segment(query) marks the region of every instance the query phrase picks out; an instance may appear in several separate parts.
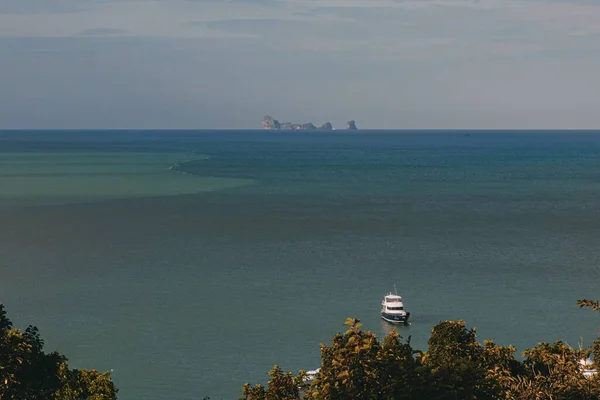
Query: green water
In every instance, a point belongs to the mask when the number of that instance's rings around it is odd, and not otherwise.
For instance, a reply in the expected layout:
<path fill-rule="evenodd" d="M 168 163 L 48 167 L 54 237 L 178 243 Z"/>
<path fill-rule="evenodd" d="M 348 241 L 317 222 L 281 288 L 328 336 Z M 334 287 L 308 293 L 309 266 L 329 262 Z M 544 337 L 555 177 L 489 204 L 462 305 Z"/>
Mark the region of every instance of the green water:
<path fill-rule="evenodd" d="M 158 196 L 172 196 L 219 190 L 251 184 L 251 179 L 221 178 L 209 176 L 201 176 L 179 173 L 170 169 L 175 164 L 192 160 L 199 161 L 209 158 L 206 155 L 179 153 L 105 152 L 56 152 L 12 153 L 3 154 L 0 163 L 0 201 L 12 200 L 15 205 L 23 201 L 29 204 L 35 204 L 37 199 L 39 204 L 62 204 L 86 200 L 111 199 Z"/>

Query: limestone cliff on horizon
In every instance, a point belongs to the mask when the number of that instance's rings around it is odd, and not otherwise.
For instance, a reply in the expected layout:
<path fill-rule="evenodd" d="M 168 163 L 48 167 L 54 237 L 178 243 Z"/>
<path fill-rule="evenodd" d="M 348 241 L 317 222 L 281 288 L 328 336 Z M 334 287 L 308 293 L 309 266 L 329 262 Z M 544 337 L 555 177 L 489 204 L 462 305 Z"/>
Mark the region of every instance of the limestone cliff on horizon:
<path fill-rule="evenodd" d="M 329 131 L 333 130 L 332 124 L 329 122 L 327 122 L 318 127 L 310 122 L 301 124 L 288 122 L 284 122 L 282 123 L 267 114 L 263 119 L 262 124 L 263 129 L 270 130 L 322 130 Z M 346 122 L 346 130 L 356 130 L 357 128 L 354 120 Z"/>

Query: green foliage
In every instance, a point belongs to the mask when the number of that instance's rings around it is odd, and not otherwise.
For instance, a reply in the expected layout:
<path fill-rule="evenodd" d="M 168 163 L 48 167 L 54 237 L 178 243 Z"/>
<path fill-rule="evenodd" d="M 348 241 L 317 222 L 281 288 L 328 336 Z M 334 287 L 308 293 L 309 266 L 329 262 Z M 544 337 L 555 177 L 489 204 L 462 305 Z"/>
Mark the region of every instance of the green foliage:
<path fill-rule="evenodd" d="M 600 393 L 597 378 L 588 379 L 584 377 L 579 365 L 579 361 L 587 356 L 587 350 L 575 350 L 563 342 L 559 341 L 552 344 L 542 342 L 533 348 L 523 352 L 525 369 L 525 373 L 514 378 L 511 390 L 515 398 L 524 399 L 532 398 L 537 399 L 596 399 Z"/>
<path fill-rule="evenodd" d="M 593 342 L 590 350 L 594 360 L 594 364 L 595 368 L 600 369 L 600 337 Z M 592 308 L 593 311 L 600 312 L 600 303 L 597 301 L 588 300 L 582 299 L 584 300 L 577 300 L 577 304 L 581 307 L 587 307 Z"/>
<path fill-rule="evenodd" d="M 305 385 L 303 379 L 306 374 L 302 370 L 297 376 L 293 376 L 290 372 L 283 372 L 279 366 L 275 365 L 273 369 L 269 373 L 270 378 L 266 389 L 260 384 L 253 386 L 247 383 L 243 388 L 243 395 L 239 400 L 294 400 L 301 399 L 301 391 Z"/>
<path fill-rule="evenodd" d="M 0 303 L 0 335 L 6 334 L 4 333 L 12 328 L 12 322 L 8 319 L 7 314 L 4 308 L 4 305 Z"/>
<path fill-rule="evenodd" d="M 577 300 L 577 303 L 579 307 L 587 307 L 591 308 L 595 311 L 600 311 L 600 303 L 597 301 L 595 301 L 583 299 L 584 300 Z"/>
<path fill-rule="evenodd" d="M 414 355 L 415 353 L 408 343 L 402 343 L 402 339 L 397 332 L 394 330 L 384 338 L 383 343 L 377 356 L 379 361 L 379 381 L 381 398 L 388 398 L 397 400 L 404 399 L 411 399 L 420 397 L 423 385 L 422 378 L 417 372 L 418 365 Z"/>
<path fill-rule="evenodd" d="M 108 374 L 101 374 L 94 370 L 68 370 L 67 358 L 55 352 L 47 353 L 43 351 L 44 343 L 36 327 L 30 326 L 23 331 L 12 327 L 12 323 L 7 317 L 4 306 L 0 303 L 0 399 L 21 400 L 115 400 L 117 391 Z"/>
<path fill-rule="evenodd" d="M 600 369 L 600 338 L 599 336 L 592 344 L 591 349 L 591 353 L 593 356 L 594 364 L 595 368 Z"/>
<path fill-rule="evenodd" d="M 56 353 L 47 354 L 42 351 L 44 343 L 35 327 L 29 326 L 23 332 L 12 327 L 11 321 L 7 318 L 4 306 L 0 304 L 0 356 L 0 398 L 21 399 L 29 399 L 34 400 L 51 398 L 53 393 L 60 387 L 60 379 L 58 375 L 58 367 L 66 359 Z"/>
<path fill-rule="evenodd" d="M 505 346 L 496 345 L 492 340 L 486 340 L 483 344 L 482 362 L 486 372 L 486 380 L 488 384 L 492 386 L 495 394 L 495 398 L 511 398 L 510 394 L 514 376 L 521 376 L 524 372 L 524 368 L 523 364 L 514 358 L 516 351 L 513 345 Z"/>
<path fill-rule="evenodd" d="M 433 327 L 428 344 L 429 350 L 421 356 L 422 367 L 422 374 L 426 377 L 427 389 L 427 398 L 434 399 L 469 399 L 492 398 L 498 397 L 499 385 L 488 377 L 488 369 L 483 347 L 476 340 L 475 329 L 467 329 L 465 321 L 444 321 Z M 496 353 L 502 354 L 497 348 Z"/>
<path fill-rule="evenodd" d="M 322 368 L 319 377 L 315 380 L 314 389 L 311 395 L 316 399 L 322 400 L 329 399 L 354 399 L 358 398 L 365 399 L 376 398 L 378 387 L 379 369 L 378 354 L 381 347 L 374 333 L 362 331 L 360 321 L 348 318 L 344 324 L 350 326 L 344 334 L 336 334 L 331 341 L 331 347 L 321 345 Z"/>
<path fill-rule="evenodd" d="M 277 367 L 272 372 L 268 387 L 244 385 L 242 400 L 348 400 L 353 399 L 376 400 L 425 399 L 453 400 L 466 399 L 472 400 L 495 399 L 518 400 L 573 400 L 600 400 L 600 376 L 584 377 L 579 361 L 593 354 L 597 365 L 600 360 L 600 337 L 587 349 L 575 350 L 563 342 L 542 343 L 522 353 L 524 361 L 515 360 L 516 349 L 512 346 L 500 346 L 489 340 L 479 343 L 474 329 L 468 329 L 464 321 L 443 321 L 433 327 L 426 352 L 414 351 L 394 330 L 381 341 L 371 332 L 362 330 L 359 319 L 348 318 L 345 323 L 347 331 L 333 336 L 330 346 L 321 345 L 321 369 L 316 379 L 308 386 L 302 383 L 302 370 L 297 378 Z M 597 302 L 579 300 L 578 305 L 600 310 Z"/>
<path fill-rule="evenodd" d="M 109 372 L 101 373 L 96 370 L 76 370 L 78 369 L 69 370 L 68 365 L 64 362 L 59 369 L 59 375 L 61 379 L 61 387 L 54 395 L 54 400 L 112 400 L 117 398 L 117 390 L 112 381 Z"/>

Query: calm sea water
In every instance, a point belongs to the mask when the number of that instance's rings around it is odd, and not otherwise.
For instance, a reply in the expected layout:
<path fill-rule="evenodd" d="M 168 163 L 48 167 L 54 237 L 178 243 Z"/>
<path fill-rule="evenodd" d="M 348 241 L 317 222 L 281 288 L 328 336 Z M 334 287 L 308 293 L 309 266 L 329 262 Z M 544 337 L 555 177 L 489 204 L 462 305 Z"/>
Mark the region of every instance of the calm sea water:
<path fill-rule="evenodd" d="M 600 132 L 369 132 L 295 133 L 254 131 L 66 132 L 0 132 L 0 297 L 17 326 L 38 325 L 49 349 L 66 353 L 73 367 L 111 369 L 122 399 L 237 399 L 244 381 L 263 382 L 273 363 L 294 371 L 319 367 L 319 344 L 342 330 L 345 317 L 360 317 L 366 328 L 384 336 L 391 328 L 378 317 L 381 297 L 396 285 L 412 315 L 412 326 L 398 328 L 418 348 L 424 349 L 432 326 L 442 319 L 463 319 L 476 328 L 481 339 L 491 338 L 522 350 L 541 341 L 563 339 L 575 347 L 581 339 L 588 345 L 597 335 L 598 317 L 575 306 L 577 298 L 599 298 L 600 178 Z"/>

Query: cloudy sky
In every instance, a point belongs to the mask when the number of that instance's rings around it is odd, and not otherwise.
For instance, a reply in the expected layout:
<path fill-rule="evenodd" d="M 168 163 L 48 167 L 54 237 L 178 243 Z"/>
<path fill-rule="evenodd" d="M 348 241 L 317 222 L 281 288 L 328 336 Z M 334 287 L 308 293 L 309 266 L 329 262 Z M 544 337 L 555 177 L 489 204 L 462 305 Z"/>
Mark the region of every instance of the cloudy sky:
<path fill-rule="evenodd" d="M 296 122 L 333 123 L 336 127 L 353 118 L 363 128 L 600 128 L 600 0 L 0 0 L 0 128 L 259 128 L 263 114 Z"/>

